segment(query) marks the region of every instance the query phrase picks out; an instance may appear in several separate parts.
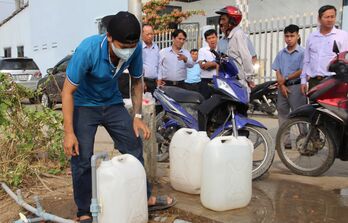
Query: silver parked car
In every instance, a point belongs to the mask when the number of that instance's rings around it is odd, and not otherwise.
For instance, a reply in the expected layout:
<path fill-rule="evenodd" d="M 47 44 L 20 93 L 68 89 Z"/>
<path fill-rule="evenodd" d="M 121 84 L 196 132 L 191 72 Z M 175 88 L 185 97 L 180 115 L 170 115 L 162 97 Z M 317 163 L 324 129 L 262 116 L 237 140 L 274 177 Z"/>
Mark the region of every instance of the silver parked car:
<path fill-rule="evenodd" d="M 42 76 L 40 71 L 36 63 L 31 58 L 27 58 L 23 57 L 24 58 L 0 58 L 0 73 L 4 73 L 10 75 L 15 82 L 35 91 L 37 88 L 38 83 Z M 31 103 L 35 103 L 37 101 L 33 98 L 29 99 Z"/>
<path fill-rule="evenodd" d="M 38 67 L 34 61 L 30 58 L 0 58 L 0 72 L 3 73 L 8 74 L 12 77 L 15 82 L 33 90 L 36 90 L 38 82 L 41 78 L 41 73 Z"/>

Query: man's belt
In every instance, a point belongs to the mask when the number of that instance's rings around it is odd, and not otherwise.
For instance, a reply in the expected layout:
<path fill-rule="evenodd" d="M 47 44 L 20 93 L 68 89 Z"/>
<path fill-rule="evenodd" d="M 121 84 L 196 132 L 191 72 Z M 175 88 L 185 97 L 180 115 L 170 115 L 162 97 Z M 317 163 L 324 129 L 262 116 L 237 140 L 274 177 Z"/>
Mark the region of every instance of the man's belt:
<path fill-rule="evenodd" d="M 285 86 L 289 86 L 296 85 L 301 83 L 301 79 L 299 78 L 292 80 L 288 80 L 285 82 Z"/>
<path fill-rule="evenodd" d="M 165 80 L 165 84 L 166 83 L 169 85 L 176 86 L 184 83 L 184 81 L 173 81 Z"/>
<path fill-rule="evenodd" d="M 317 76 L 309 78 L 312 79 L 320 81 L 324 79 L 326 77 L 324 76 Z"/>

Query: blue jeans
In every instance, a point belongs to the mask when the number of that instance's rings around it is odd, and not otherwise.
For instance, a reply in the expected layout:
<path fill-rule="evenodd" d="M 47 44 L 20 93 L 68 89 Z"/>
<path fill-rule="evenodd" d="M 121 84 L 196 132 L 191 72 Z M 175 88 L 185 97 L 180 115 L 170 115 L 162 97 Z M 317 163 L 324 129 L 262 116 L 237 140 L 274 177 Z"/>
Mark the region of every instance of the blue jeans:
<path fill-rule="evenodd" d="M 78 209 L 77 216 L 90 215 L 90 206 L 92 193 L 91 172 L 91 157 L 93 154 L 93 149 L 96 132 L 99 125 L 103 125 L 113 140 L 119 151 L 123 154 L 130 154 L 134 156 L 144 165 L 142 142 L 140 137 L 136 138 L 133 128 L 133 120 L 123 105 L 110 105 L 112 106 L 94 107 L 74 107 L 73 121 L 74 131 L 79 143 L 79 156 L 75 156 L 71 158 L 72 179 L 73 179 L 74 199 Z M 151 188 L 148 182 L 147 184 L 147 192 L 148 198 L 151 194 Z"/>

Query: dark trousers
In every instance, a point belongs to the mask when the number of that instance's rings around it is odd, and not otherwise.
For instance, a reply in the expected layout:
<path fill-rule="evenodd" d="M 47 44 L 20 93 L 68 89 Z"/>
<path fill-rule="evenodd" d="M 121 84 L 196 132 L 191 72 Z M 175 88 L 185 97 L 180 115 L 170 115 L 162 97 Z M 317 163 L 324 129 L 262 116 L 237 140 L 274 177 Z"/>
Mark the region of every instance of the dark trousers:
<path fill-rule="evenodd" d="M 309 90 L 311 89 L 320 83 L 324 78 L 318 77 L 314 78 L 310 78 L 308 82 L 308 86 Z"/>
<path fill-rule="evenodd" d="M 97 129 L 99 125 L 103 125 L 113 140 L 119 151 L 123 154 L 130 154 L 134 156 L 144 165 L 142 145 L 142 141 L 140 137 L 136 138 L 133 128 L 133 121 L 128 112 L 123 105 L 111 105 L 113 106 L 93 107 L 75 107 L 74 112 L 73 121 L 74 131 L 79 143 L 79 156 L 72 157 L 71 162 L 74 196 L 75 202 L 78 208 L 77 216 L 89 215 L 92 192 L 91 173 L 91 157 L 93 154 L 93 148 Z M 148 183 L 147 192 L 148 198 L 152 192 L 150 186 Z"/>
<path fill-rule="evenodd" d="M 200 83 L 185 83 L 185 89 L 193 91 L 199 92 L 200 87 Z"/>
<path fill-rule="evenodd" d="M 212 83 L 212 78 L 201 78 L 200 86 L 200 90 L 199 90 L 201 94 L 202 94 L 205 99 L 207 99 L 211 97 L 212 93 L 213 93 L 211 89 L 208 85 L 210 83 Z"/>

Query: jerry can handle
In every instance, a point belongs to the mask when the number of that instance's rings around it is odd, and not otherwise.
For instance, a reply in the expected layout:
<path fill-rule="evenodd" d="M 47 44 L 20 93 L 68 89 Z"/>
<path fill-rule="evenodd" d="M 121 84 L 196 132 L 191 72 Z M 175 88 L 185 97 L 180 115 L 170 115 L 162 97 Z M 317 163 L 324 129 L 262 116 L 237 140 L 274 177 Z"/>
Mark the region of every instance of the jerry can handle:
<path fill-rule="evenodd" d="M 232 135 L 228 136 L 220 136 L 219 135 L 218 140 L 222 142 L 220 143 L 224 143 L 229 141 L 233 138 L 236 138 Z"/>
<path fill-rule="evenodd" d="M 121 156 L 117 157 L 117 161 L 121 162 L 121 163 L 126 161 L 127 160 L 129 156 L 127 155 L 123 155 L 125 156 Z"/>
<path fill-rule="evenodd" d="M 186 130 L 185 128 L 185 133 L 190 135 L 194 133 L 196 130 L 188 128 Z"/>

